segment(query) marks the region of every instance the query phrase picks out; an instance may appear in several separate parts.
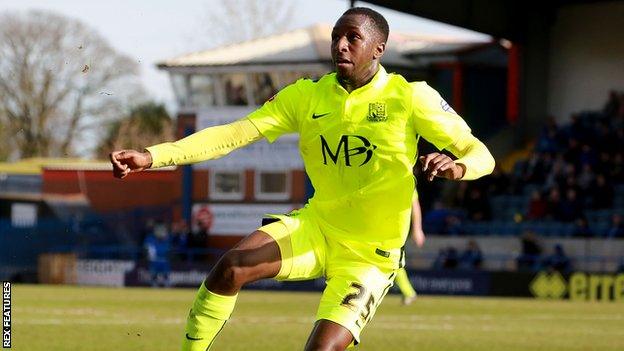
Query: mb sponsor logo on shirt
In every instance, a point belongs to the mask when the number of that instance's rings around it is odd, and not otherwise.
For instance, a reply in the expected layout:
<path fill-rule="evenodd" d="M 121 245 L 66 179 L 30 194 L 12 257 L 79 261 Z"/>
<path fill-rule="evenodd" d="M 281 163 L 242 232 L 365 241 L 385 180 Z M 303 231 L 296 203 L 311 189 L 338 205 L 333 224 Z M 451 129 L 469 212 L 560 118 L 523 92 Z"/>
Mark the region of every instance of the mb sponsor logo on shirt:
<path fill-rule="evenodd" d="M 334 164 L 338 164 L 341 153 L 343 154 L 343 158 L 346 166 L 352 166 L 352 159 L 356 164 L 359 162 L 358 166 L 362 166 L 369 162 L 372 157 L 373 151 L 378 147 L 372 144 L 369 140 L 362 136 L 356 135 L 342 135 L 334 151 L 325 138 L 321 134 L 320 138 L 324 164 L 328 165 L 328 157 Z"/>

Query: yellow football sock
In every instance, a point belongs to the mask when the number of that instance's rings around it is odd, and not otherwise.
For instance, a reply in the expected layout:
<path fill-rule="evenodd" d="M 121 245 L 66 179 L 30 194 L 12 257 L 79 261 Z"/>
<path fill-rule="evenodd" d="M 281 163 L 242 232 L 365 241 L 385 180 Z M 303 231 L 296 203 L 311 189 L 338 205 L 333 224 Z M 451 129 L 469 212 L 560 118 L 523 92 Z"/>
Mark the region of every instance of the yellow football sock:
<path fill-rule="evenodd" d="M 188 317 L 185 330 L 185 334 L 183 342 L 182 351 L 205 351 L 209 349 L 217 335 L 221 330 L 232 313 L 238 295 L 230 296 L 219 295 L 209 291 L 202 282 Z"/>
<path fill-rule="evenodd" d="M 416 296 L 416 292 L 412 286 L 407 275 L 405 268 L 401 268 L 397 271 L 397 275 L 395 279 L 395 282 L 399 288 L 404 297 L 412 297 Z"/>

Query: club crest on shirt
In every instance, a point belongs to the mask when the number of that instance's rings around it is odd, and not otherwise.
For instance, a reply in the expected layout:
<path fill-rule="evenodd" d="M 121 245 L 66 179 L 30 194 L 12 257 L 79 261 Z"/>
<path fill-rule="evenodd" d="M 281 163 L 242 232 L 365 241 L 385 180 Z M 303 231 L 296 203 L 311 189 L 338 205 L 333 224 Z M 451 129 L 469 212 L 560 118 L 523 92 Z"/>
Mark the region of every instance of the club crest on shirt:
<path fill-rule="evenodd" d="M 381 102 L 372 102 L 374 103 L 369 103 L 369 112 L 367 117 L 368 121 L 375 122 L 382 122 L 387 120 L 388 118 L 386 108 L 386 104 Z"/>

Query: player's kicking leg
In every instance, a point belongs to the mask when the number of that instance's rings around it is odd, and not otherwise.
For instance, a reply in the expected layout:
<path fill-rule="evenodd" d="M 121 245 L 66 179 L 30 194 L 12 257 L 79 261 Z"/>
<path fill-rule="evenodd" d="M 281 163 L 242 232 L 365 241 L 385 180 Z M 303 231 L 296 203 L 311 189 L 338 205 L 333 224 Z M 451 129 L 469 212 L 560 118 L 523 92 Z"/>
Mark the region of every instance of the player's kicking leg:
<path fill-rule="evenodd" d="M 208 349 L 232 313 L 240 288 L 246 283 L 265 278 L 275 277 L 280 270 L 281 264 L 280 250 L 278 245 L 272 237 L 261 231 L 255 231 L 223 256 L 211 271 L 199 290 L 187 319 L 182 351 L 204 351 Z"/>
<path fill-rule="evenodd" d="M 264 226 L 244 239 L 234 248 L 226 253 L 219 261 L 200 288 L 187 321 L 183 346 L 183 351 L 204 351 L 209 348 L 231 314 L 236 300 L 236 295 L 244 284 L 264 278 L 273 278 L 283 280 L 294 280 L 311 279 L 321 276 L 323 272 L 323 250 L 324 240 L 303 219 L 305 215 L 297 215 Z M 351 332 L 335 323 L 321 320 L 316 324 L 305 350 L 344 350 L 353 340 Z"/>
<path fill-rule="evenodd" d="M 322 319 L 317 321 L 309 337 L 305 347 L 305 351 L 319 351 L 323 350 L 340 351 L 345 350 L 353 341 L 353 335 L 348 329 L 337 323 L 329 320 Z"/>

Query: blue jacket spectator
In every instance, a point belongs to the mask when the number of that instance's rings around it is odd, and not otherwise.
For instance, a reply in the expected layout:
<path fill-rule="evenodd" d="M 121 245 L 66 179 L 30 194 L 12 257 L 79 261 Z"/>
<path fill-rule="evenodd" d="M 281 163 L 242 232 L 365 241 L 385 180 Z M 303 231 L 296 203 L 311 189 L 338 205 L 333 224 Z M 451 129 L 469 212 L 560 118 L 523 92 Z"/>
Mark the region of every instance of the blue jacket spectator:
<path fill-rule="evenodd" d="M 144 244 L 145 249 L 147 253 L 149 268 L 152 278 L 152 286 L 159 286 L 157 285 L 169 286 L 170 263 L 169 259 L 171 244 L 167 226 L 161 223 L 157 223 L 154 227 L 153 232 L 146 237 Z"/>
<path fill-rule="evenodd" d="M 483 260 L 482 253 L 478 245 L 474 240 L 470 240 L 467 245 L 466 249 L 461 255 L 459 261 L 460 268 L 469 270 L 478 269 L 480 268 Z"/>
<path fill-rule="evenodd" d="M 606 235 L 610 238 L 624 238 L 624 223 L 622 219 L 622 216 L 618 214 L 614 214 L 611 221 L 611 225 Z"/>
<path fill-rule="evenodd" d="M 571 268 L 571 264 L 570 260 L 566 255 L 563 248 L 560 244 L 555 245 L 553 254 L 547 257 L 544 261 L 544 266 L 550 270 L 557 271 L 563 273 L 569 272 Z"/>

